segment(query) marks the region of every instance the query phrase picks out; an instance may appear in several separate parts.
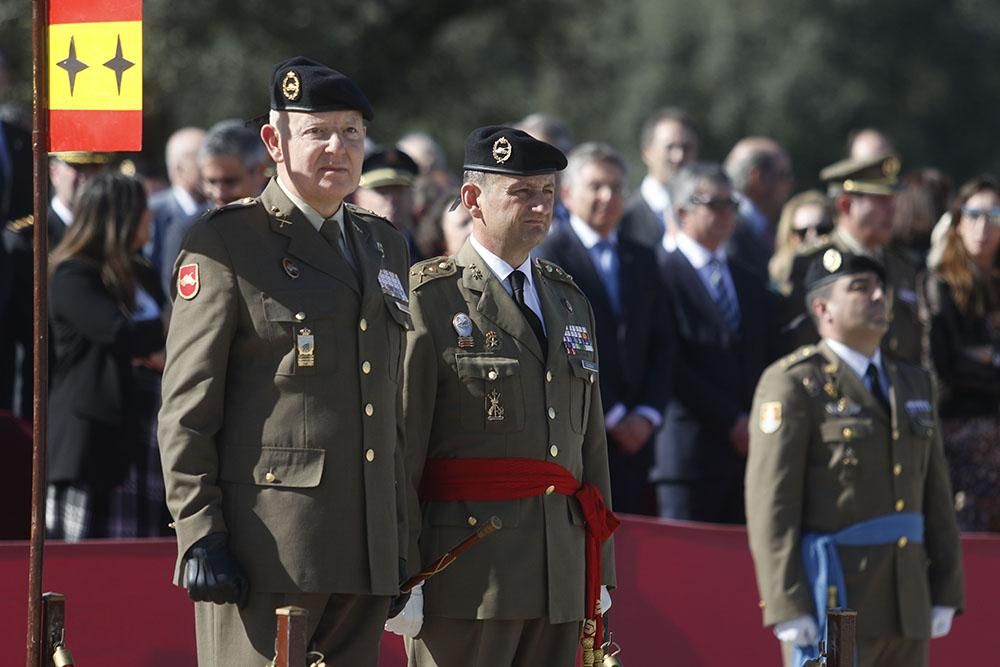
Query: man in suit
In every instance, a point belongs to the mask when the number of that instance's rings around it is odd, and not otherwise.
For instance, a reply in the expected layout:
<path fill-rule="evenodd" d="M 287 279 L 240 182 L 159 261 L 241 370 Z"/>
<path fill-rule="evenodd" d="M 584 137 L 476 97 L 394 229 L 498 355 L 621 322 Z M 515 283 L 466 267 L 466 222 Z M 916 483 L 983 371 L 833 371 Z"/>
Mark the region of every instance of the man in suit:
<path fill-rule="evenodd" d="M 205 137 L 205 130 L 195 127 L 184 127 L 174 132 L 169 138 L 166 145 L 166 166 L 170 187 L 151 196 L 150 207 L 154 214 L 152 235 L 143 252 L 152 265 L 159 270 L 171 260 L 163 258 L 163 251 L 168 232 L 173 223 L 187 220 L 205 211 L 209 207 L 201 187 L 202 181 L 198 164 L 199 151 Z M 169 265 L 165 270 L 170 271 Z"/>
<path fill-rule="evenodd" d="M 201 189 L 212 207 L 217 208 L 239 199 L 258 196 L 267 182 L 268 155 L 265 148 L 255 131 L 247 127 L 240 120 L 226 120 L 215 124 L 207 133 L 198 151 L 198 167 L 202 182 Z M 194 216 L 175 222 L 168 227 L 161 251 L 162 264 L 160 273 L 165 293 L 170 293 L 174 262 L 178 254 L 183 240 L 189 230 L 202 216 L 197 212 Z"/>
<path fill-rule="evenodd" d="M 643 123 L 640 139 L 642 160 L 648 169 L 638 191 L 628 200 L 619 230 L 620 236 L 648 247 L 655 247 L 662 243 L 669 250 L 673 250 L 675 225 L 669 188 L 670 181 L 682 166 L 697 159 L 700 145 L 698 130 L 692 118 L 681 109 L 669 107 L 658 110 Z"/>
<path fill-rule="evenodd" d="M 774 250 L 775 226 L 784 204 L 790 195 L 794 184 L 791 160 L 783 147 L 772 139 L 764 137 L 745 137 L 735 144 L 724 161 L 724 167 L 734 186 L 739 202 L 739 217 L 736 229 L 730 243 L 730 256 L 736 257 L 756 270 L 764 277 L 768 278 L 768 262 Z"/>
<path fill-rule="evenodd" d="M 662 423 L 672 381 L 673 329 L 669 324 L 670 314 L 653 251 L 617 234 L 625 199 L 627 164 L 621 155 L 607 144 L 585 143 L 570 153 L 561 184 L 562 197 L 570 213 L 569 224 L 555 229 L 538 250 L 536 254 L 559 265 L 572 276 L 592 305 L 595 313 L 597 342 L 603 370 L 599 377 L 609 443 L 609 460 L 612 494 L 616 512 L 656 515 L 654 494 L 648 478 L 652 464 L 652 436 Z"/>
<path fill-rule="evenodd" d="M 8 222 L 3 230 L 3 240 L 10 264 L 10 290 L 7 316 L 4 321 L 0 344 L 9 354 L 0 364 L 3 371 L 0 396 L 8 395 L 21 416 L 28 418 L 31 414 L 33 394 L 33 256 L 34 221 L 30 209 L 22 217 Z M 53 194 L 48 208 L 46 226 L 48 247 L 53 248 L 61 241 L 73 219 L 73 207 L 86 182 L 106 168 L 111 159 L 108 153 L 80 152 L 51 153 L 49 161 L 49 175 Z M 29 184 L 31 179 L 30 161 L 27 165 Z M 14 355 L 15 345 L 20 350 Z M 14 394 L 18 385 L 21 391 Z"/>
<path fill-rule="evenodd" d="M 917 283 L 917 270 L 907 258 L 891 247 L 894 197 L 899 188 L 898 176 L 900 164 L 896 157 L 890 155 L 859 160 L 846 159 L 821 170 L 820 177 L 826 182 L 836 210 L 835 231 L 797 249 L 787 282 L 791 287 L 780 318 L 782 351 L 787 352 L 802 345 L 815 343 L 819 336 L 813 321 L 804 308 L 806 269 L 818 257 L 822 257 L 828 249 L 866 255 L 883 265 L 886 275 L 886 294 L 890 315 L 890 326 L 881 343 L 883 352 L 897 359 L 920 365 L 922 358 L 923 323 L 920 317 Z"/>
<path fill-rule="evenodd" d="M 921 667 L 928 664 L 928 639 L 948 634 L 954 614 L 964 606 L 961 551 L 931 377 L 918 366 L 890 360 L 878 347 L 889 326 L 884 268 L 870 258 L 829 248 L 809 266 L 806 279 L 809 308 L 823 342 L 805 346 L 767 368 L 755 393 L 746 492 L 749 536 L 765 622 L 786 645 L 786 664 L 799 666 L 804 658 L 818 656 L 818 641 L 824 639 L 826 607 L 848 607 L 857 611 L 858 658 L 860 667 Z M 797 660 L 789 660 L 790 647 L 796 647 Z"/>
<path fill-rule="evenodd" d="M 728 177 L 718 164 L 695 163 L 682 168 L 672 181 L 671 194 L 678 222 L 677 251 L 663 255 L 662 268 L 672 305 L 677 344 L 672 385 L 677 388 L 669 402 L 663 426 L 657 435 L 653 481 L 656 485 L 661 517 L 724 523 L 743 523 L 743 477 L 748 441 L 748 416 L 753 390 L 767 360 L 768 304 L 764 282 L 754 271 L 727 256 L 725 247 L 735 227 L 737 203 Z"/>
<path fill-rule="evenodd" d="M 418 667 L 496 667 L 520 665 L 567 667 L 575 663 L 583 618 L 589 640 L 601 646 L 598 602 L 601 586 L 615 584 L 610 533 L 618 523 L 603 504 L 610 492 L 593 313 L 584 295 L 563 270 L 543 260 L 530 261 L 529 252 L 543 240 L 550 226 L 555 195 L 554 173 L 567 165 L 562 152 L 511 127 L 490 126 L 474 130 L 466 141 L 462 202 L 474 219 L 472 236 L 455 258 L 438 258 L 419 263 L 411 269 L 411 306 L 415 328 L 408 337 L 404 393 L 412 574 L 427 565 L 493 515 L 501 519 L 504 526 L 425 583 L 389 628 L 406 636 L 410 665 Z"/>
<path fill-rule="evenodd" d="M 358 185 L 370 105 L 361 90 L 347 77 L 307 58 L 294 58 L 276 66 L 272 79 L 270 118 L 260 133 L 278 174 L 259 197 L 245 199 L 217 210 L 189 232 L 177 261 L 174 308 L 168 339 L 159 435 L 168 502 L 179 542 L 175 580 L 194 599 L 200 665 L 260 665 L 274 656 L 274 609 L 292 604 L 309 610 L 309 646 L 331 662 L 375 667 L 382 630 L 405 565 L 406 536 L 401 449 L 403 426 L 399 395 L 409 314 L 403 281 L 408 265 L 404 241 L 388 222 L 342 202 Z"/>

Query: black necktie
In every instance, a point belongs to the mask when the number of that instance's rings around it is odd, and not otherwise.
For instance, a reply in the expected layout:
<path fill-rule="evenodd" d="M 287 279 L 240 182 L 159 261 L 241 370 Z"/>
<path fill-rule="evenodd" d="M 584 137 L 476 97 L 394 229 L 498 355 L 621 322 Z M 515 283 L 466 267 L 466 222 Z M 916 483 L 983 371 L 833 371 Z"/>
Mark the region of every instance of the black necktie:
<path fill-rule="evenodd" d="M 321 234 L 330 244 L 334 248 L 335 252 L 344 259 L 353 272 L 356 278 L 358 275 L 358 271 L 345 238 L 344 238 L 340 224 L 334 219 L 325 219 L 319 230 Z"/>
<path fill-rule="evenodd" d="M 509 279 L 512 289 L 514 300 L 533 331 L 544 353 L 547 348 L 547 341 L 541 321 L 532 309 L 526 304 L 524 296 L 524 290 L 526 278 L 520 270 L 516 270 L 509 275 Z"/>
<path fill-rule="evenodd" d="M 891 409 L 889 401 L 883 392 L 879 377 L 879 372 L 877 367 L 874 363 L 870 363 L 866 371 L 866 377 L 868 378 L 871 392 L 874 397 L 885 410 L 887 414 L 891 415 Z"/>

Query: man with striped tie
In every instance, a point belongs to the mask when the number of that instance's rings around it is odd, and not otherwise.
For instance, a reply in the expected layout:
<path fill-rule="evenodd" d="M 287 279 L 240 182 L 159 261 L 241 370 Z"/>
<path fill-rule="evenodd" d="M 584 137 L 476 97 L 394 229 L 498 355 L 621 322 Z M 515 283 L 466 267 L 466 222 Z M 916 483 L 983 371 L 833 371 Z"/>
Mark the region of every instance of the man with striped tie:
<path fill-rule="evenodd" d="M 748 443 L 748 414 L 756 381 L 768 361 L 768 301 L 763 280 L 751 269 L 726 254 L 726 246 L 735 228 L 737 203 L 729 178 L 718 164 L 696 163 L 684 166 L 671 181 L 671 198 L 679 227 L 676 250 L 663 255 L 661 265 L 676 328 L 676 354 L 672 381 L 676 390 L 668 403 L 663 426 L 657 436 L 652 482 L 656 484 L 660 515 L 669 518 L 726 523 L 744 522 L 742 481 Z"/>

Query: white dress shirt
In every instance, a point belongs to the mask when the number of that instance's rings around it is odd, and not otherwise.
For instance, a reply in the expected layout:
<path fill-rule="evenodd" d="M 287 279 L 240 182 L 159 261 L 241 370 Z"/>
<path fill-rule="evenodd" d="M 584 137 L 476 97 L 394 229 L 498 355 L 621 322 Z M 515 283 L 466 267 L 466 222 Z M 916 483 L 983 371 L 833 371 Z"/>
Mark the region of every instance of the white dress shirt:
<path fill-rule="evenodd" d="M 57 197 L 53 197 L 50 203 L 53 210 L 59 217 L 67 227 L 73 222 L 73 214 L 72 210 L 63 204 Z"/>
<path fill-rule="evenodd" d="M 873 357 L 868 357 L 838 341 L 830 338 L 824 338 L 825 342 L 836 355 L 856 374 L 865 386 L 871 391 L 870 383 L 866 373 L 870 364 L 874 364 L 878 370 L 878 374 L 882 392 L 885 397 L 890 397 L 888 378 L 882 363 L 882 357 L 880 349 L 876 348 Z"/>
<path fill-rule="evenodd" d="M 474 236 L 470 236 L 470 243 L 498 279 L 505 290 L 513 299 L 512 288 L 507 279 L 513 271 L 520 270 L 526 277 L 524 292 L 525 304 L 537 315 L 543 326 L 543 331 L 548 334 L 534 282 L 534 278 L 531 269 L 531 260 L 530 255 L 519 267 L 511 267 L 507 262 L 484 247 Z"/>

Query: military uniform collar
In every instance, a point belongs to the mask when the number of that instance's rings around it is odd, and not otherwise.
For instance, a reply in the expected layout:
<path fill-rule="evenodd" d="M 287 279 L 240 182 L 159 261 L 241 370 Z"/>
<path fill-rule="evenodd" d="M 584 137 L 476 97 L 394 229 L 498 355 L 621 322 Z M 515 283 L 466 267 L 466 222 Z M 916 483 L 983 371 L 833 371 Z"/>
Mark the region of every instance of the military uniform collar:
<path fill-rule="evenodd" d="M 874 363 L 880 374 L 885 378 L 885 370 L 882 363 L 881 351 L 877 347 L 874 355 L 870 358 L 838 341 L 826 338 L 824 341 L 827 347 L 843 361 L 859 378 L 863 380 L 870 364 Z"/>
<path fill-rule="evenodd" d="M 515 268 L 504 260 L 487 249 L 477 240 L 471 235 L 468 242 L 487 266 L 496 276 L 499 281 L 506 287 L 507 283 L 507 279 L 515 270 L 519 270 L 526 276 L 528 284 L 534 289 L 535 285 L 531 268 L 530 255 L 522 264 Z"/>
<path fill-rule="evenodd" d="M 327 219 L 335 221 L 340 225 L 342 234 L 345 234 L 344 221 L 344 207 L 343 202 L 334 214 L 329 218 L 325 218 L 311 206 L 288 189 L 282 182 L 280 177 L 275 177 L 274 181 L 281 191 L 294 206 L 298 208 L 314 228 L 318 231 L 322 225 Z"/>
<path fill-rule="evenodd" d="M 881 248 L 877 249 L 866 248 L 856 239 L 838 226 L 833 233 L 834 239 L 845 249 L 854 254 L 867 256 L 881 262 L 883 253 Z"/>

